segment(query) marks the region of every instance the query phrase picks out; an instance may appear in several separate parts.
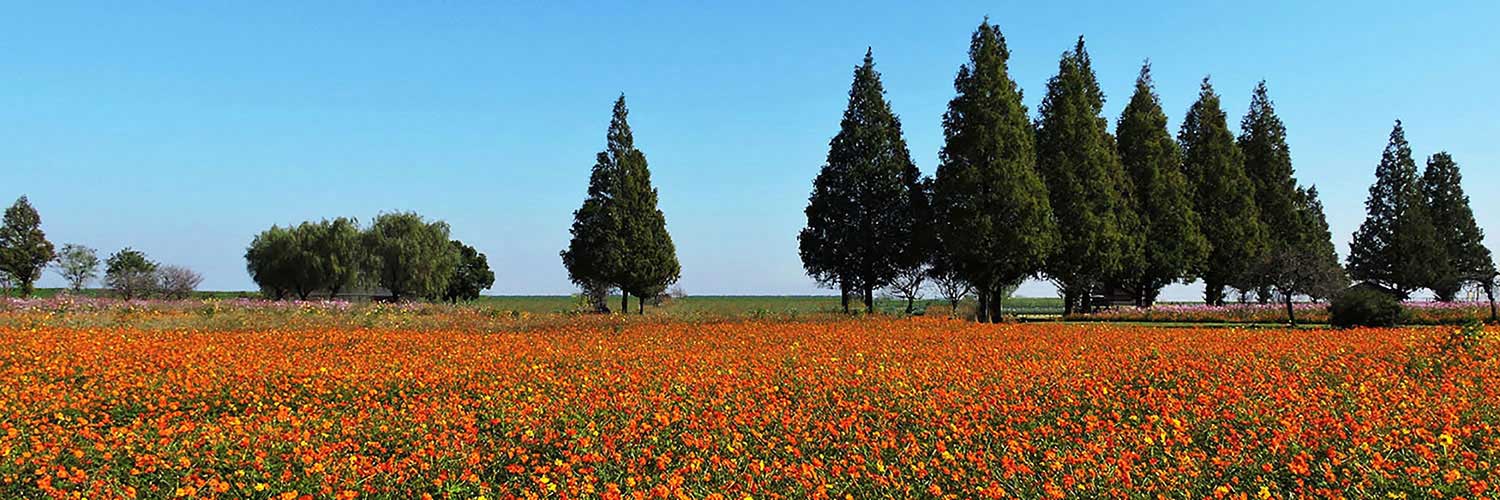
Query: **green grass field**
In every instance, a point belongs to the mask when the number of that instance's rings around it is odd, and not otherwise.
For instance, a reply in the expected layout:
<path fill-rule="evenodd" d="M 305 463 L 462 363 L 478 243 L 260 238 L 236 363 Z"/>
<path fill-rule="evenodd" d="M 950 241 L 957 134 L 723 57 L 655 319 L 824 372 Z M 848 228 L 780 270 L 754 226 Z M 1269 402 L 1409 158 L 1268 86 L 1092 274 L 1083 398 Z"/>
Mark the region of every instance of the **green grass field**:
<path fill-rule="evenodd" d="M 837 296 L 790 295 L 784 296 L 704 296 L 683 297 L 658 307 L 647 305 L 646 314 L 666 314 L 688 316 L 724 316 L 775 315 L 780 316 L 840 311 L 840 304 Z M 576 297 L 540 295 L 534 296 L 506 295 L 486 295 L 475 301 L 475 305 L 489 308 L 538 314 L 574 311 L 578 306 Z M 1048 315 L 1061 313 L 1061 301 L 1057 298 L 1013 297 L 1005 300 L 1007 313 L 1027 315 Z M 201 291 L 195 293 L 195 298 L 208 299 L 258 298 L 260 293 L 251 291 Z M 923 300 L 914 304 L 917 313 L 926 313 L 929 308 L 936 314 L 949 314 L 949 304 L 940 300 Z M 904 313 L 906 305 L 904 301 L 892 299 L 877 299 L 877 309 L 883 313 Z M 50 298 L 62 293 L 64 289 L 47 288 L 36 290 L 35 297 Z M 108 291 L 100 289 L 87 289 L 79 294 L 90 297 L 108 296 Z M 611 309 L 619 310 L 620 296 L 612 296 L 609 302 Z M 960 306 L 960 311 L 972 310 L 972 300 Z M 638 306 L 631 300 L 632 311 Z M 850 308 L 857 308 L 859 304 L 853 303 Z"/>

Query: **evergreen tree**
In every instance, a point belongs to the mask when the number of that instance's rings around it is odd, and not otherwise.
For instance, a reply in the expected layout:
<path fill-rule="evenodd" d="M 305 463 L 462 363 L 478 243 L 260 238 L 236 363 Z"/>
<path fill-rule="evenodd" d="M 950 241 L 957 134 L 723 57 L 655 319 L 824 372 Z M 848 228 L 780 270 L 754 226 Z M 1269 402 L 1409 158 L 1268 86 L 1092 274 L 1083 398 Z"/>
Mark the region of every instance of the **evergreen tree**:
<path fill-rule="evenodd" d="M 1154 89 L 1148 63 L 1143 65 L 1136 81 L 1134 94 L 1119 120 L 1116 131 L 1120 161 L 1132 180 L 1134 203 L 1144 236 L 1141 261 L 1127 273 L 1131 288 L 1137 292 L 1137 306 L 1144 306 L 1154 302 L 1161 289 L 1174 282 L 1191 280 L 1194 271 L 1202 266 L 1209 250 L 1207 242 L 1199 228 L 1199 219 L 1191 196 L 1191 187 L 1183 174 L 1179 149 L 1167 128 L 1167 120 Z"/>
<path fill-rule="evenodd" d="M 968 63 L 960 67 L 954 84 L 957 94 L 950 102 L 944 117 L 945 143 L 934 183 L 933 206 L 939 238 L 956 273 L 975 287 L 980 300 L 979 321 L 1000 321 L 1004 287 L 1040 273 L 1046 258 L 1056 246 L 1057 234 L 1045 186 L 1035 167 L 1035 136 L 1019 89 L 1007 73 L 1008 50 L 998 27 L 990 24 L 987 18 L 972 35 Z"/>
<path fill-rule="evenodd" d="M 1202 83 L 1199 98 L 1190 109 L 1181 126 L 1178 136 L 1183 155 L 1183 169 L 1195 192 L 1195 203 L 1201 222 L 1200 227 L 1210 246 L 1210 252 L 1202 269 L 1197 273 L 1205 282 L 1205 301 L 1212 305 L 1223 305 L 1226 285 L 1243 290 L 1251 288 L 1253 265 L 1266 256 L 1266 231 L 1260 219 L 1254 198 L 1254 186 L 1244 172 L 1243 157 L 1226 123 L 1219 96 L 1215 93 L 1207 77 Z"/>
<path fill-rule="evenodd" d="M 1422 189 L 1410 148 L 1405 138 L 1401 122 L 1397 120 L 1376 171 L 1376 181 L 1370 188 L 1366 204 L 1367 217 L 1354 235 L 1348 259 L 1349 274 L 1352 278 L 1385 287 L 1401 298 L 1433 282 L 1434 264 L 1448 261 L 1424 204 Z"/>
<path fill-rule="evenodd" d="M 1427 287 L 1433 290 L 1440 301 L 1452 301 L 1465 283 L 1482 283 L 1484 277 L 1495 267 L 1490 252 L 1483 244 L 1484 235 L 1474 218 L 1467 195 L 1463 191 L 1459 166 L 1447 152 L 1440 152 L 1429 157 L 1422 178 L 1422 187 L 1425 205 L 1447 260 L 1436 264 L 1431 280 Z"/>
<path fill-rule="evenodd" d="M 879 73 L 875 71 L 872 54 L 868 49 L 862 65 L 856 68 L 840 130 L 831 141 L 827 160 L 815 180 L 806 213 L 809 223 L 799 235 L 799 252 L 807 272 L 822 284 L 839 286 L 846 298 L 850 290 L 859 290 L 868 312 L 874 312 L 874 290 L 887 286 L 902 271 L 916 272 L 925 259 L 924 216 L 928 204 L 923 183 L 902 136 L 900 121 L 886 100 Z M 847 313 L 847 297 L 843 303 Z"/>
<path fill-rule="evenodd" d="M 1298 253 L 1294 249 L 1304 238 L 1304 232 L 1311 229 L 1292 223 L 1300 220 L 1298 216 L 1298 188 L 1287 143 L 1285 126 L 1276 114 L 1265 83 L 1261 81 L 1255 87 L 1248 112 L 1242 119 L 1238 145 L 1244 156 L 1244 169 L 1254 187 L 1255 202 L 1267 233 L 1268 255 Z M 1248 283 L 1256 289 L 1258 299 L 1263 303 L 1270 300 L 1271 276 L 1277 263 L 1262 260 Z"/>
<path fill-rule="evenodd" d="M 46 238 L 45 233 L 41 230 L 39 214 L 32 206 L 26 196 L 22 196 L 4 212 L 3 223 L 0 227 L 0 272 L 10 277 L 19 287 L 19 292 L 22 297 L 28 297 L 34 292 L 34 284 L 41 276 L 47 264 L 55 258 L 54 247 Z"/>
<path fill-rule="evenodd" d="M 623 294 L 637 296 L 639 303 L 639 313 L 644 314 L 644 302 L 659 295 L 680 278 L 681 269 L 675 253 L 675 246 L 667 229 L 663 212 L 658 207 L 658 192 L 652 184 L 646 156 L 633 146 L 633 138 L 626 120 L 628 113 L 623 95 L 617 100 L 614 112 L 620 124 L 622 143 L 629 151 L 620 156 L 621 191 L 619 197 L 621 240 L 625 266 L 616 281 Z"/>
<path fill-rule="evenodd" d="M 666 229 L 664 216 L 657 206 L 657 192 L 651 183 L 649 169 L 644 154 L 634 146 L 625 99 L 622 94 L 615 103 L 605 150 L 598 154 L 591 174 L 588 198 L 575 214 L 570 245 L 561 255 L 573 282 L 585 288 L 597 288 L 603 285 L 622 289 L 622 311 L 628 311 L 628 298 L 633 294 L 642 299 L 658 294 L 680 277 L 680 268 L 673 243 Z"/>
<path fill-rule="evenodd" d="M 618 286 L 624 274 L 626 256 L 623 235 L 623 209 L 620 202 L 622 195 L 624 174 L 621 163 L 634 153 L 633 138 L 625 119 L 626 111 L 622 95 L 615 105 L 614 112 L 607 134 L 607 148 L 596 155 L 596 162 L 591 171 L 587 197 L 580 208 L 574 212 L 574 221 L 570 230 L 572 235 L 568 248 L 560 253 L 571 281 L 585 289 L 609 288 Z M 628 302 L 628 293 L 621 299 Z"/>
<path fill-rule="evenodd" d="M 1060 243 L 1047 261 L 1046 272 L 1064 293 L 1066 315 L 1081 306 L 1085 312 L 1090 308 L 1089 297 L 1108 280 L 1121 276 L 1140 251 L 1139 221 L 1128 197 L 1130 189 L 1102 112 L 1103 97 L 1084 46 L 1084 38 L 1080 36 L 1074 49 L 1064 53 L 1059 63 L 1059 73 L 1048 82 L 1048 93 L 1041 103 L 1036 142 L 1038 170 L 1045 181 Z"/>

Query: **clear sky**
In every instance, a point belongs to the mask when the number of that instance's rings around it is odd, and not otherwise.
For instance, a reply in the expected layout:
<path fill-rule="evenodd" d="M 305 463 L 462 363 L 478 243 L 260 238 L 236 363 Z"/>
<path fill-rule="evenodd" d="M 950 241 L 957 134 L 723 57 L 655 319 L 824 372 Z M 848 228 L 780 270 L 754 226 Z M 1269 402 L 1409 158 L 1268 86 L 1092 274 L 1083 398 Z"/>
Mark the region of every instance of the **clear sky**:
<path fill-rule="evenodd" d="M 0 21 L 0 198 L 30 195 L 51 241 L 84 243 L 106 254 L 130 245 L 163 262 L 187 265 L 205 274 L 205 289 L 251 289 L 241 256 L 252 235 L 268 226 L 341 215 L 368 220 L 381 211 L 411 210 L 452 223 L 454 235 L 488 254 L 499 294 L 558 294 L 572 291 L 558 257 L 618 94 L 626 93 L 637 144 L 647 155 L 683 268 L 682 287 L 691 294 L 822 294 L 802 272 L 794 243 L 813 178 L 838 127 L 853 70 L 869 45 L 920 169 L 933 173 L 942 139 L 940 121 L 971 32 L 986 14 L 1002 28 L 1013 54 L 1010 67 L 1033 114 L 1061 53 L 1085 34 L 1113 123 L 1126 102 L 1141 60 L 1149 58 L 1174 134 L 1204 75 L 1212 75 L 1236 130 L 1255 82 L 1264 78 L 1285 123 L 1299 180 L 1319 186 L 1341 255 L 1362 217 L 1366 191 L 1394 118 L 1402 119 L 1419 162 L 1440 149 L 1455 155 L 1490 247 L 1500 249 L 1500 67 L 1500 1 L 1443 2 L 966 2 L 682 2 L 368 2 L 134 2 L 130 3 L 6 2 Z M 1052 296 L 1051 286 L 1037 281 L 1022 288 L 1022 295 Z M 1193 289 L 1177 287 L 1168 297 L 1196 298 Z M 62 283 L 50 272 L 42 285 Z"/>

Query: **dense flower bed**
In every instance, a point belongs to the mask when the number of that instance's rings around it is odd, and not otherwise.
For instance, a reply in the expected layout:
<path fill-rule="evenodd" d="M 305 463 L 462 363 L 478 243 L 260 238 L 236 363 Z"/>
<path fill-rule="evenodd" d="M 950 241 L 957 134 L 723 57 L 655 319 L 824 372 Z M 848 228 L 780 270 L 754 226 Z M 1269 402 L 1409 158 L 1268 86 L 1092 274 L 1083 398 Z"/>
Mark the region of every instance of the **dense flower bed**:
<path fill-rule="evenodd" d="M 935 319 L 833 322 L 728 322 L 697 324 L 626 321 L 571 322 L 529 332 L 315 329 L 205 332 L 119 328 L 0 328 L 0 498 L 220 497 L 225 498 L 781 498 L 1228 497 L 1469 498 L 1495 495 L 1500 451 L 1500 366 L 1494 341 L 1446 328 L 1327 331 L 1183 329 L 1058 324 L 984 325 Z"/>
<path fill-rule="evenodd" d="M 1161 304 L 1144 308 L 1125 307 L 1105 310 L 1078 317 L 1084 319 L 1108 321 L 1180 322 L 1283 323 L 1288 320 L 1284 304 L 1231 304 L 1223 306 L 1210 306 L 1202 304 Z M 1485 302 L 1451 302 L 1409 301 L 1403 303 L 1403 322 L 1422 325 L 1459 324 L 1474 320 L 1482 320 L 1490 317 L 1489 305 Z M 1294 303 L 1294 307 L 1298 322 L 1327 323 L 1329 318 L 1327 304 L 1317 303 Z"/>

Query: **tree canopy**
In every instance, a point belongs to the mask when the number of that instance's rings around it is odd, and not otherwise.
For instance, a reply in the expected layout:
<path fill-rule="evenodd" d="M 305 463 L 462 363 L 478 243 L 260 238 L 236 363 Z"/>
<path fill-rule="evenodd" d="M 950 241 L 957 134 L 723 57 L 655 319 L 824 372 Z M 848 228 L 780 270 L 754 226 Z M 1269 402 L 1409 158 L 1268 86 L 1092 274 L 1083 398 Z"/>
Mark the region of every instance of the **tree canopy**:
<path fill-rule="evenodd" d="M 1446 260 L 1435 263 L 1427 288 L 1432 289 L 1439 300 L 1451 302 L 1465 284 L 1481 282 L 1494 273 L 1495 266 L 1490 251 L 1483 245 L 1484 233 L 1475 220 L 1468 198 L 1462 187 L 1462 179 L 1458 163 L 1447 152 L 1440 152 L 1429 157 L 1421 181 L 1425 206 Z"/>

